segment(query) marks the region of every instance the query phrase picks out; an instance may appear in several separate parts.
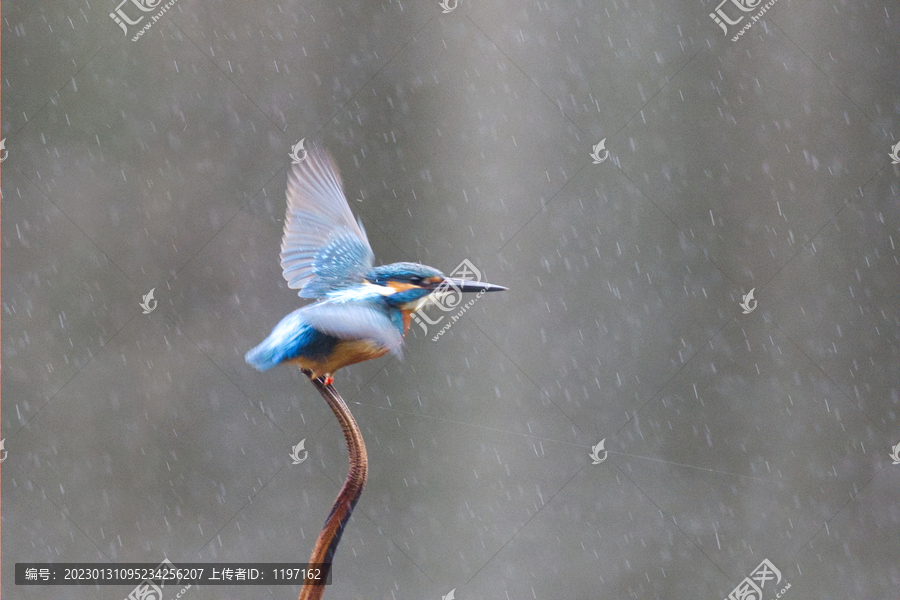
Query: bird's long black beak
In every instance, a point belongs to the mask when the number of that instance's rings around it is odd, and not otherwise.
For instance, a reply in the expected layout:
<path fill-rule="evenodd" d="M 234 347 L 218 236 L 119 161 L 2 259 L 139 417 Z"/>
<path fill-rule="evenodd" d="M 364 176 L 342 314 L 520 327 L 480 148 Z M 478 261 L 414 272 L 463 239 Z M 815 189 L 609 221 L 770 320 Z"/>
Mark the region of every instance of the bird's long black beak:
<path fill-rule="evenodd" d="M 476 292 L 486 292 L 505 291 L 509 288 L 484 282 L 460 279 L 452 278 L 445 278 L 444 282 L 458 289 L 463 293 Z"/>

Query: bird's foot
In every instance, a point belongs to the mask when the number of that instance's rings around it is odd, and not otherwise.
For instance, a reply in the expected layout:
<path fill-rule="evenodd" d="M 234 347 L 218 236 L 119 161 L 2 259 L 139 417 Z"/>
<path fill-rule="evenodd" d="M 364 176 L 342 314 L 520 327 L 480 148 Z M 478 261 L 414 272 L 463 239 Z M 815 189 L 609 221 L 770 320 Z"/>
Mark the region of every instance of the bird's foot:
<path fill-rule="evenodd" d="M 330 375 L 316 376 L 313 370 L 306 369 L 301 368 L 300 371 L 311 380 L 316 380 L 320 381 L 324 385 L 332 385 L 334 381 L 333 377 Z"/>

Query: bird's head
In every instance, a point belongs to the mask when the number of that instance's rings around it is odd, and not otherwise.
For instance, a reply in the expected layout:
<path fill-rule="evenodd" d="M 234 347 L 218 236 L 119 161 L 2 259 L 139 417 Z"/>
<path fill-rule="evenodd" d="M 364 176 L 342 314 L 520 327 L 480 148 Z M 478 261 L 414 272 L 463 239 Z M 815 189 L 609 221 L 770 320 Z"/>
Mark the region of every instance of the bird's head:
<path fill-rule="evenodd" d="M 437 296 L 458 293 L 503 291 L 508 288 L 483 282 L 452 278 L 447 277 L 437 269 L 417 263 L 401 262 L 373 268 L 365 277 L 367 283 L 383 288 L 380 292 L 389 304 L 396 307 L 415 311 L 424 304 L 432 294 Z"/>

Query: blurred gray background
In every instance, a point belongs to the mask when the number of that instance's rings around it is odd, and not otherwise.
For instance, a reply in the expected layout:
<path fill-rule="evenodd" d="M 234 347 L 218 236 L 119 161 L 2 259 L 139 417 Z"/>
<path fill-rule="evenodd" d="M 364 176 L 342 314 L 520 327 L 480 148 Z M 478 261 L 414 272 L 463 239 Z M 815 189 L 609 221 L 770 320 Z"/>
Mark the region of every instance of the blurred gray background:
<path fill-rule="evenodd" d="M 900 437 L 900 168 L 887 156 L 900 137 L 900 6 L 894 0 L 780 0 L 735 43 L 730 37 L 751 18 L 729 2 L 721 10 L 744 19 L 726 35 L 710 16 L 719 1 L 468 1 L 445 13 L 436 1 L 178 1 L 136 41 L 130 40 L 154 14 L 114 0 L 6 0 L 2 12 L 2 297 L 2 578 L 3 599 L 120 600 L 134 587 L 16 587 L 14 562 L 305 561 L 347 471 L 347 453 L 337 422 L 311 384 L 289 366 L 258 374 L 242 358 L 283 316 L 303 303 L 281 277 L 278 257 L 290 147 L 302 138 L 327 146 L 341 168 L 351 208 L 362 218 L 380 263 L 413 259 L 450 272 L 465 258 L 508 292 L 484 296 L 438 340 L 414 326 L 402 361 L 386 358 L 341 370 L 335 380 L 363 430 L 370 457 L 370 479 L 337 552 L 328 599 L 438 600 L 455 588 L 456 600 L 722 599 L 766 558 L 782 573 L 781 583 L 766 582 L 764 598 L 809 599 L 897 600 L 900 595 L 900 469 L 889 456 Z M 296 598 L 299 587 L 198 587 L 182 599 Z M 292 466 L 290 449 L 303 438 L 310 458 Z M 108 15 L 118 7 L 139 24 L 122 28 Z M 610 158 L 596 165 L 589 154 L 603 138 Z M 759 307 L 744 315 L 739 303 L 752 288 Z M 159 306 L 148 315 L 138 305 L 152 288 Z M 595 465 L 588 454 L 603 439 L 607 460 Z"/>

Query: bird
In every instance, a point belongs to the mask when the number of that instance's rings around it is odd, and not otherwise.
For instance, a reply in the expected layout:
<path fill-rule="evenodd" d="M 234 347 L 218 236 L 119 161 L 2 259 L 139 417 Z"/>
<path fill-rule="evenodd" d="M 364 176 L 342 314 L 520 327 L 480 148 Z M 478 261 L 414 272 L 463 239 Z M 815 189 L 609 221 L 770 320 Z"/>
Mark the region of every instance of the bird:
<path fill-rule="evenodd" d="M 245 361 L 261 372 L 284 363 L 296 365 L 311 379 L 321 379 L 325 385 L 330 385 L 337 370 L 356 363 L 379 358 L 390 353 L 402 358 L 402 343 L 410 325 L 411 314 L 451 291 L 464 293 L 506 291 L 506 287 L 482 282 L 448 277 L 436 268 L 413 262 L 403 262 L 374 266 L 375 257 L 361 220 L 355 219 L 345 195 L 339 171 L 330 155 L 315 143 L 307 152 L 306 160 L 293 164 L 288 176 L 286 195 L 287 208 L 280 254 L 282 273 L 290 289 L 299 289 L 298 296 L 316 301 L 295 310 L 283 318 L 263 341 L 245 354 Z"/>
<path fill-rule="evenodd" d="M 314 143 L 302 159 L 295 160 L 288 175 L 286 196 L 287 208 L 280 254 L 282 273 L 290 289 L 297 289 L 299 297 L 314 301 L 286 315 L 272 330 L 268 337 L 245 354 L 245 361 L 262 372 L 284 363 L 296 365 L 326 400 L 338 420 L 347 443 L 350 467 L 348 474 L 313 548 L 310 564 L 321 565 L 326 574 L 330 567 L 342 534 L 367 481 L 368 461 L 364 440 L 351 411 L 332 385 L 334 373 L 341 368 L 392 353 L 401 357 L 403 339 L 409 329 L 412 313 L 450 293 L 503 291 L 508 288 L 483 282 L 448 277 L 436 268 L 406 261 L 374 267 L 375 257 L 360 219 L 354 219 L 345 195 L 339 171 L 330 155 Z M 325 588 L 306 580 L 298 600 L 320 600 Z"/>

